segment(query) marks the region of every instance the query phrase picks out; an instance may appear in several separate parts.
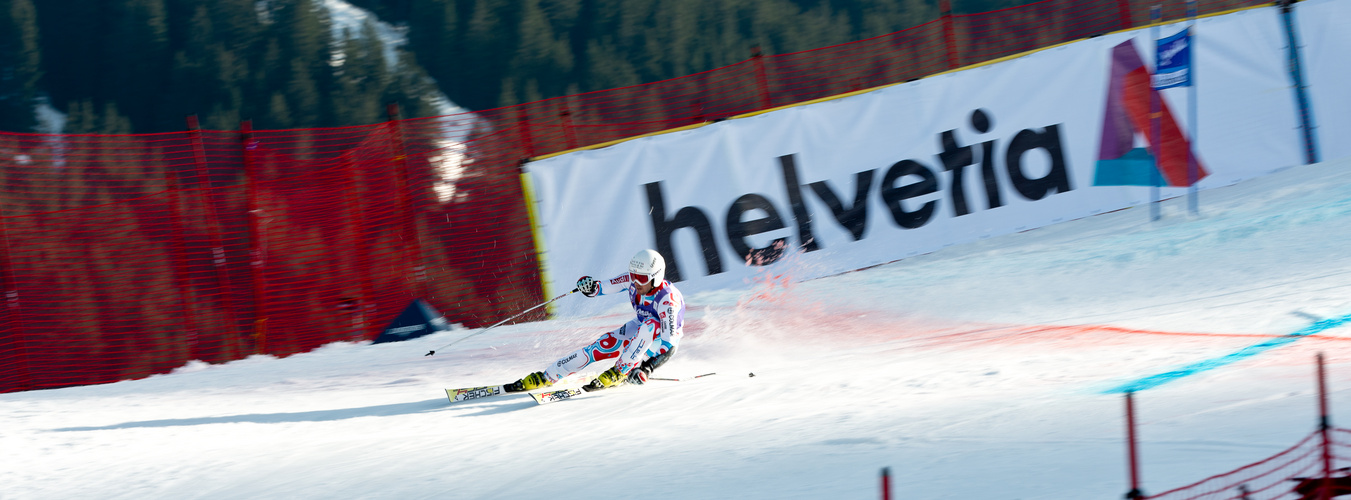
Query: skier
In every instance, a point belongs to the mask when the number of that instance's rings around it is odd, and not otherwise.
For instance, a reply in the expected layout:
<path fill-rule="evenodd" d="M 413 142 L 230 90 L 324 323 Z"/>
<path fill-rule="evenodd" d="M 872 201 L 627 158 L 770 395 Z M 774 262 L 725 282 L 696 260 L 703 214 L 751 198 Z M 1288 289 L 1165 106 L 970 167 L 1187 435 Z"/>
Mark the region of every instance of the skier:
<path fill-rule="evenodd" d="M 588 392 L 615 386 L 622 382 L 642 385 L 652 372 L 672 357 L 683 334 L 684 299 L 673 284 L 664 279 L 665 264 L 662 256 L 652 249 L 638 251 L 629 264 L 630 271 L 603 282 L 586 275 L 577 281 L 577 289 L 588 297 L 614 294 L 626 289 L 637 317 L 614 330 L 607 332 L 591 344 L 561 358 L 543 371 L 533 373 L 505 387 L 507 392 L 527 391 L 549 386 L 595 362 L 616 358 L 614 365 L 582 388 Z"/>

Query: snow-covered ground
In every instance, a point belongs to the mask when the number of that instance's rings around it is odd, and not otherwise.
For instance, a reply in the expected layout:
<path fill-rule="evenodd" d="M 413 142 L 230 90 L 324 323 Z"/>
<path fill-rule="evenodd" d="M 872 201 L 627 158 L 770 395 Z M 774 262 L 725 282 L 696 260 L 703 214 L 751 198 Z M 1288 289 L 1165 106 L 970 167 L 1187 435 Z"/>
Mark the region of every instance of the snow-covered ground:
<path fill-rule="evenodd" d="M 1128 490 L 1122 396 L 1112 390 L 1141 379 L 1233 353 L 1351 311 L 1351 160 L 1308 166 L 1202 193 L 1202 216 L 1188 216 L 1180 200 L 1169 201 L 1163 221 L 1150 223 L 1143 207 L 988 240 L 845 275 L 794 284 L 790 263 L 744 289 L 691 295 L 688 331 L 680 355 L 658 372 L 661 376 L 718 375 L 685 382 L 652 382 L 540 407 L 523 394 L 450 405 L 443 388 L 507 382 L 540 368 L 626 318 L 620 302 L 609 315 L 503 326 L 426 358 L 423 354 L 465 335 L 460 331 L 383 345 L 341 343 L 284 359 L 256 357 L 224 365 L 189 364 L 172 374 L 112 384 L 0 395 L 0 499 L 511 498 L 767 499 L 878 498 L 880 468 L 890 467 L 897 498 L 1114 499 Z M 1265 458 L 1297 442 L 1316 427 L 1314 355 L 1327 355 L 1334 425 L 1351 409 L 1351 328 L 1336 327 L 1137 392 L 1143 482 L 1147 492 L 1159 492 Z"/>

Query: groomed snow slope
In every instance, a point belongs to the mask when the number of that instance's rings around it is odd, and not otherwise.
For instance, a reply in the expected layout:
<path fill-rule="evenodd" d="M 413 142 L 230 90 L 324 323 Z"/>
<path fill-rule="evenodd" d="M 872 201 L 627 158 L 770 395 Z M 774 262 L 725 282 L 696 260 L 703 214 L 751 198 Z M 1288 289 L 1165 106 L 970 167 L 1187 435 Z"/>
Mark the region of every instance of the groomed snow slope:
<path fill-rule="evenodd" d="M 791 261 L 740 290 L 690 295 L 687 335 L 680 353 L 658 375 L 685 376 L 717 371 L 717 376 L 614 390 L 542 407 L 522 395 L 448 405 L 443 388 L 507 382 L 542 367 L 626 319 L 621 297 L 604 317 L 561 319 L 499 328 L 426 358 L 423 354 L 465 334 L 457 331 L 391 345 L 335 344 L 284 359 L 260 356 L 224 365 L 189 364 L 172 374 L 113 384 L 0 395 L 0 499 L 515 498 L 765 499 L 878 498 L 879 469 L 890 466 L 897 498 L 1116 499 L 1128 490 L 1122 396 L 1111 390 L 1143 378 L 1223 356 L 1351 311 L 1351 160 L 1301 167 L 1202 194 L 1201 217 L 1186 215 L 1181 199 L 1168 202 L 1161 222 L 1150 222 L 1143 206 L 985 241 L 840 276 L 794 284 Z M 1155 493 L 1259 460 L 1294 444 L 1316 426 L 1314 353 L 1328 355 L 1334 425 L 1351 416 L 1351 329 L 1338 327 L 1137 393 L 1144 489 Z"/>

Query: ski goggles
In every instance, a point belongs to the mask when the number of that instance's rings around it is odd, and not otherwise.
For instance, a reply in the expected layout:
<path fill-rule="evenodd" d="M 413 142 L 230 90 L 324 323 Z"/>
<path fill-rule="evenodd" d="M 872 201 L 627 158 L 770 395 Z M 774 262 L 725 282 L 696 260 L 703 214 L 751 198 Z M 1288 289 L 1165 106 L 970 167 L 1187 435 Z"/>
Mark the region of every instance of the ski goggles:
<path fill-rule="evenodd" d="M 629 274 L 632 281 L 640 285 L 646 285 L 651 281 L 651 277 L 647 275 L 630 272 Z"/>

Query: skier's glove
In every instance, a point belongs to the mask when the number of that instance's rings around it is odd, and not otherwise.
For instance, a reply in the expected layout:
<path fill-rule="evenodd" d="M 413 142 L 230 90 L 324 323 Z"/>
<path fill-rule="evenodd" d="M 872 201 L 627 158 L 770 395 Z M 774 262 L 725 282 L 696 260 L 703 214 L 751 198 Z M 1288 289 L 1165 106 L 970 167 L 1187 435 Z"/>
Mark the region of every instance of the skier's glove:
<path fill-rule="evenodd" d="M 641 366 L 631 370 L 627 377 L 626 382 L 627 384 L 640 385 L 644 384 L 648 379 L 650 375 L 650 369 L 646 367 Z"/>
<path fill-rule="evenodd" d="M 588 297 L 596 297 L 599 293 L 599 283 L 593 278 L 589 276 L 583 276 L 576 282 L 576 289 Z"/>

